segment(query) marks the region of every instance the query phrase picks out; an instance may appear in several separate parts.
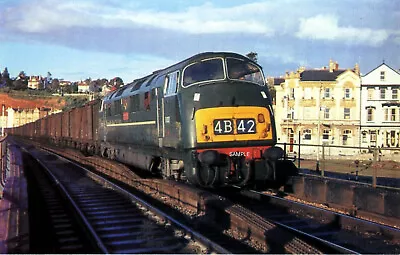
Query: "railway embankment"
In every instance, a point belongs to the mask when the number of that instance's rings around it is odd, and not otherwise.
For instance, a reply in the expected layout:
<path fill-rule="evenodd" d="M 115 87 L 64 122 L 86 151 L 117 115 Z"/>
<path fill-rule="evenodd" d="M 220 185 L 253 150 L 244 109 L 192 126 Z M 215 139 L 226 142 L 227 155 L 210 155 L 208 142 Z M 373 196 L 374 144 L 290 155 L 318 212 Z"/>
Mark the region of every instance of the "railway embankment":
<path fill-rule="evenodd" d="M 400 207 L 398 203 L 400 200 L 400 189 L 379 186 L 374 188 L 372 185 L 358 182 L 318 176 L 306 175 L 292 177 L 289 184 L 290 194 L 299 199 L 306 201 L 312 201 L 315 203 L 323 204 L 329 208 L 335 208 L 343 210 L 350 215 L 375 220 L 393 226 L 400 227 Z"/>

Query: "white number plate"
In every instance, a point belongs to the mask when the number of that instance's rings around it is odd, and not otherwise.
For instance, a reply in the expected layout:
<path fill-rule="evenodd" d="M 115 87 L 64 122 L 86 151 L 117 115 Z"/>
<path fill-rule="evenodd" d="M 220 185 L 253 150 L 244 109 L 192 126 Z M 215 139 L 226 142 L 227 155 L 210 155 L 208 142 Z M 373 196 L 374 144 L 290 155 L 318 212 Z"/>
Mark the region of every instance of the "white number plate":
<path fill-rule="evenodd" d="M 231 119 L 217 119 L 213 121 L 214 133 L 214 134 L 218 135 L 229 134 L 234 134 L 234 121 Z M 249 119 L 236 119 L 236 123 L 235 121 L 236 126 L 237 134 L 251 134 L 256 133 L 256 124 L 255 119 L 247 118 Z"/>

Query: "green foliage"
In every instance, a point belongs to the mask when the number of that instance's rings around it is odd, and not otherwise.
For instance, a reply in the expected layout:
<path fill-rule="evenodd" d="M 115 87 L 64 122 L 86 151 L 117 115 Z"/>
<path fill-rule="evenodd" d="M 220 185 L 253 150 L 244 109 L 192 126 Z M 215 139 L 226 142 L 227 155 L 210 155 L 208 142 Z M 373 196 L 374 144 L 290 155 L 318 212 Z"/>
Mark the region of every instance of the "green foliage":
<path fill-rule="evenodd" d="M 70 96 L 66 96 L 65 98 L 64 96 L 65 102 L 66 102 L 64 107 L 63 107 L 62 111 L 67 111 L 74 108 L 80 107 L 84 105 L 89 101 L 87 96 L 85 97 Z"/>
<path fill-rule="evenodd" d="M 15 98 L 19 98 L 29 100 L 40 99 L 44 99 L 53 98 L 54 96 L 50 93 L 46 91 L 40 90 L 29 90 L 31 89 L 25 90 L 12 90 L 11 88 L 7 87 L 3 88 L 0 88 L 0 93 L 6 93 L 10 96 Z"/>
<path fill-rule="evenodd" d="M 246 54 L 247 57 L 255 62 L 259 61 L 258 60 L 258 53 L 254 52 L 249 52 L 251 53 Z"/>

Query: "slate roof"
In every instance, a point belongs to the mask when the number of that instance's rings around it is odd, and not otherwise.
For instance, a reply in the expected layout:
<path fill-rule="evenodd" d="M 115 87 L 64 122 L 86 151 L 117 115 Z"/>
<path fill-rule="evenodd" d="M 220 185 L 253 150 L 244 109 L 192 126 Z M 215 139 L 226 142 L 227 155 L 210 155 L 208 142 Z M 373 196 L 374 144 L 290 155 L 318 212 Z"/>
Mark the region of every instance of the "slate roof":
<path fill-rule="evenodd" d="M 329 69 L 325 69 L 327 70 L 307 70 L 303 71 L 300 75 L 300 80 L 303 81 L 335 81 L 339 75 L 346 71 L 347 70 L 338 70 L 331 72 L 329 72 Z"/>
<path fill-rule="evenodd" d="M 285 82 L 285 78 L 274 78 L 273 86 L 274 85 L 279 85 L 284 82 Z"/>

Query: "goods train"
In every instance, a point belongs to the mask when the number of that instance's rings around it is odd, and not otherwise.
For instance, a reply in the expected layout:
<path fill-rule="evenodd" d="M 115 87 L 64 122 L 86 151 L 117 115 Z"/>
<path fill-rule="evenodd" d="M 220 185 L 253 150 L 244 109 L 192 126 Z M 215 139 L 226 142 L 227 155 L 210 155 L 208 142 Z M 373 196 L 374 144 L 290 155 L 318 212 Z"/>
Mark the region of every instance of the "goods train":
<path fill-rule="evenodd" d="M 92 154 L 96 154 L 160 174 L 166 178 L 186 180 L 193 184 L 206 187 L 216 187 L 228 185 L 246 186 L 258 182 L 276 183 L 297 172 L 291 161 L 282 160 L 283 150 L 276 146 L 277 139 L 271 97 L 261 68 L 257 63 L 242 55 L 228 52 L 208 52 L 198 54 L 164 69 L 156 71 L 145 77 L 136 80 L 110 93 L 100 100 L 92 101 L 81 107 L 51 115 L 28 124 L 7 130 L 11 134 L 50 141 L 59 145 L 73 147 Z"/>

